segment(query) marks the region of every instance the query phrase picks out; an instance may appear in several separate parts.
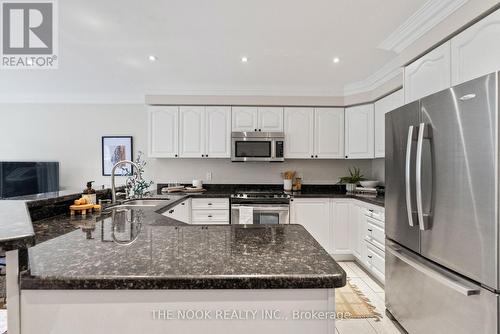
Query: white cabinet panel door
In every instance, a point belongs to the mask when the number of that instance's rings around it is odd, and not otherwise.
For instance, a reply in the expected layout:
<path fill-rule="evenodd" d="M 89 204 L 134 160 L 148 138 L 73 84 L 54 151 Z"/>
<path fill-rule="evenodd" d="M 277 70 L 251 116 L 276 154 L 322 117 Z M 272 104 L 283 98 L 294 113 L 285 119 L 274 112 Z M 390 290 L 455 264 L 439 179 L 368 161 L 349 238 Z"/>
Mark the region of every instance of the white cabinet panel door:
<path fill-rule="evenodd" d="M 405 104 L 411 102 L 428 95 L 450 87 L 451 83 L 451 77 L 450 42 L 448 41 L 420 58 L 406 67 L 404 71 Z"/>
<path fill-rule="evenodd" d="M 368 104 L 347 108 L 345 110 L 345 157 L 349 159 L 355 159 L 374 158 L 374 109 L 373 104 Z"/>
<path fill-rule="evenodd" d="M 180 107 L 180 149 L 179 156 L 183 158 L 202 158 L 205 153 L 205 107 L 201 106 L 187 106 L 185 107 Z"/>
<path fill-rule="evenodd" d="M 230 158 L 231 130 L 231 111 L 230 107 L 218 106 L 214 106 L 212 107 L 206 107 L 206 149 L 205 153 L 207 158 Z"/>
<path fill-rule="evenodd" d="M 258 127 L 257 127 L 259 131 L 268 132 L 283 132 L 283 107 L 259 107 L 258 110 Z"/>
<path fill-rule="evenodd" d="M 404 94 L 402 89 L 401 89 L 379 100 L 374 103 L 375 123 L 375 153 L 375 158 L 381 158 L 385 157 L 385 114 L 404 105 Z"/>
<path fill-rule="evenodd" d="M 314 108 L 306 108 L 292 107 L 290 108 L 285 108 L 284 114 L 285 124 L 285 158 L 296 158 L 300 159 L 305 158 L 313 158 L 314 152 Z"/>
<path fill-rule="evenodd" d="M 332 228 L 330 210 L 330 199 L 306 199 L 296 198 L 291 203 L 291 222 L 303 225 L 306 229 L 319 243 L 329 253 L 333 253 L 332 244 Z"/>
<path fill-rule="evenodd" d="M 498 10 L 483 19 L 456 36 L 451 41 L 452 85 L 454 85 L 473 79 L 486 74 L 500 70 L 500 10 Z"/>
<path fill-rule="evenodd" d="M 326 159 L 335 159 L 344 158 L 344 108 L 316 108 L 314 112 L 315 113 L 314 126 L 314 152 L 315 158 Z"/>
<path fill-rule="evenodd" d="M 239 132 L 246 131 L 244 132 L 253 131 L 258 131 L 258 107 L 232 107 L 232 131 Z"/>
<path fill-rule="evenodd" d="M 149 144 L 149 156 L 159 158 L 170 158 L 177 157 L 179 150 L 178 143 L 179 111 L 177 106 L 152 106 L 148 108 L 149 118 L 148 132 Z"/>
<path fill-rule="evenodd" d="M 350 201 L 332 200 L 333 226 L 333 246 L 333 254 L 352 254 L 350 246 L 350 219 L 349 215 L 350 211 Z"/>
<path fill-rule="evenodd" d="M 350 247 L 354 256 L 361 260 L 361 249 L 362 241 L 360 229 L 360 218 L 361 210 L 359 206 L 354 203 L 350 203 L 349 220 Z"/>

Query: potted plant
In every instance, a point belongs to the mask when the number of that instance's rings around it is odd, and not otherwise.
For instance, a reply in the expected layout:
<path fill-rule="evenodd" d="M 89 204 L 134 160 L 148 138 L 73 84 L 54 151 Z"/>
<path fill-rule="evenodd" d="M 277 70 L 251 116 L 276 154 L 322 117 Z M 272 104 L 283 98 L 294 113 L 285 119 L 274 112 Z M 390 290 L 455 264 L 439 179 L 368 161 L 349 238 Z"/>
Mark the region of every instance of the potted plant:
<path fill-rule="evenodd" d="M 346 184 L 346 190 L 349 192 L 353 192 L 355 189 L 357 184 L 361 181 L 365 180 L 364 175 L 361 174 L 360 169 L 356 167 L 352 167 L 352 170 L 350 167 L 348 170 L 349 172 L 349 176 L 345 176 L 340 178 L 340 182 Z"/>

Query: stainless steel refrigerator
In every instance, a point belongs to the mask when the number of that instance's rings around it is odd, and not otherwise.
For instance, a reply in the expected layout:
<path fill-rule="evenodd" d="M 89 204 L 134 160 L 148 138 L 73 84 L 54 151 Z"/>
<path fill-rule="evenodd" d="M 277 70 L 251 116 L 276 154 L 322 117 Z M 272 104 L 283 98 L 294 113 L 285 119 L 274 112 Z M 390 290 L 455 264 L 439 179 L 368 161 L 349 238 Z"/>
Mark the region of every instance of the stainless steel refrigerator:
<path fill-rule="evenodd" d="M 499 296 L 500 291 L 499 220 L 499 73 L 493 73 L 423 98 L 386 114 L 386 277 L 386 309 L 410 334 L 468 333 L 499 334 Z"/>

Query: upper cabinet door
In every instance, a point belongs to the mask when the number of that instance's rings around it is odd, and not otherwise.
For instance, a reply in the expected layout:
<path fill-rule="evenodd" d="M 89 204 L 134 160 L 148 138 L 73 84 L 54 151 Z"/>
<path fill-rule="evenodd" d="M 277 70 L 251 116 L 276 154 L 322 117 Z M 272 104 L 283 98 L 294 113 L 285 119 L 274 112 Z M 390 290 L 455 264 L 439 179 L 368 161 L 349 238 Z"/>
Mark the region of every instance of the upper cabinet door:
<path fill-rule="evenodd" d="M 450 42 L 448 41 L 417 60 L 406 67 L 404 71 L 404 81 L 405 103 L 411 102 L 423 97 L 447 88 L 451 87 L 451 71 L 450 48 Z"/>
<path fill-rule="evenodd" d="M 211 158 L 229 158 L 231 154 L 230 150 L 231 136 L 231 108 L 222 106 L 220 107 L 215 106 L 213 107 L 206 107 L 206 157 Z"/>
<path fill-rule="evenodd" d="M 285 135 L 285 158 L 313 158 L 314 154 L 314 108 L 305 108 L 293 107 L 291 108 L 285 108 L 284 113 L 285 125 L 284 129 Z"/>
<path fill-rule="evenodd" d="M 148 152 L 150 157 L 165 158 L 170 158 L 177 157 L 179 152 L 178 142 L 179 112 L 178 107 L 174 106 L 152 106 L 148 108 L 149 118 L 148 126 L 149 130 L 149 148 Z"/>
<path fill-rule="evenodd" d="M 344 108 L 316 108 L 314 112 L 315 115 L 314 120 L 314 154 L 315 158 L 332 159 L 344 158 Z"/>
<path fill-rule="evenodd" d="M 205 107 L 201 106 L 187 106 L 185 107 L 180 107 L 180 149 L 179 156 L 183 158 L 202 158 L 205 154 Z"/>
<path fill-rule="evenodd" d="M 452 77 L 452 84 L 456 85 L 483 75 L 500 70 L 500 10 L 497 10 L 488 16 L 454 37 L 451 41 Z"/>
<path fill-rule="evenodd" d="M 271 132 L 283 132 L 283 108 L 279 107 L 259 107 L 258 110 L 258 131 Z"/>
<path fill-rule="evenodd" d="M 345 111 L 345 158 L 352 159 L 374 158 L 374 109 L 373 104 L 369 104 L 346 108 Z"/>
<path fill-rule="evenodd" d="M 232 131 L 238 132 L 242 132 L 257 131 L 258 129 L 258 107 L 232 107 Z"/>
<path fill-rule="evenodd" d="M 375 158 L 381 158 L 385 157 L 385 114 L 404 105 L 404 94 L 402 89 L 401 89 L 379 100 L 374 103 L 375 121 Z"/>

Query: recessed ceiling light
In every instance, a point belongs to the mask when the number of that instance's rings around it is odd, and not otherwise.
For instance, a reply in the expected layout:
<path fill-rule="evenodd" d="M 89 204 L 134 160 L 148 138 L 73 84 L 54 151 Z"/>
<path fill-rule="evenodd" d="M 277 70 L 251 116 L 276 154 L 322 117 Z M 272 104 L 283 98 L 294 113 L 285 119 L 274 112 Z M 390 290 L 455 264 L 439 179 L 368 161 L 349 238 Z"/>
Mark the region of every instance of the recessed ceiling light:
<path fill-rule="evenodd" d="M 333 60 L 334 63 L 339 63 L 340 61 L 341 60 L 337 57 L 333 58 Z"/>
<path fill-rule="evenodd" d="M 245 56 L 244 55 L 241 59 L 242 64 L 243 63 L 247 63 L 248 62 L 248 58 Z"/>
<path fill-rule="evenodd" d="M 157 60 L 158 58 L 157 56 L 153 55 L 149 55 L 148 58 L 149 61 L 153 62 Z"/>

